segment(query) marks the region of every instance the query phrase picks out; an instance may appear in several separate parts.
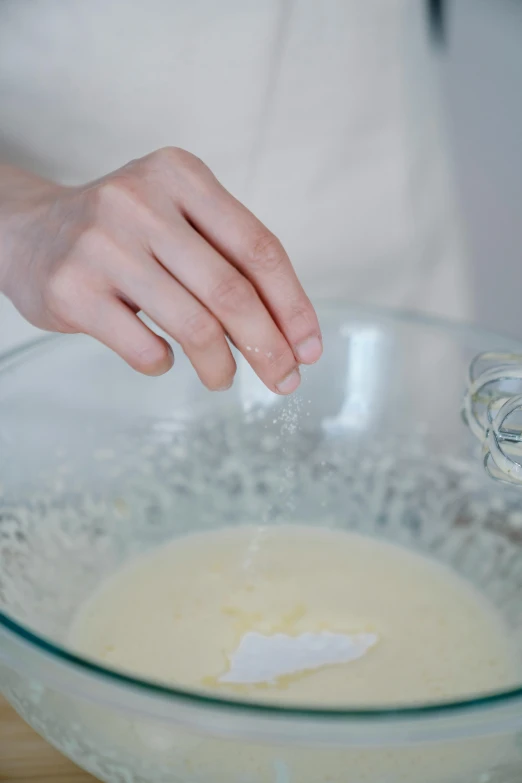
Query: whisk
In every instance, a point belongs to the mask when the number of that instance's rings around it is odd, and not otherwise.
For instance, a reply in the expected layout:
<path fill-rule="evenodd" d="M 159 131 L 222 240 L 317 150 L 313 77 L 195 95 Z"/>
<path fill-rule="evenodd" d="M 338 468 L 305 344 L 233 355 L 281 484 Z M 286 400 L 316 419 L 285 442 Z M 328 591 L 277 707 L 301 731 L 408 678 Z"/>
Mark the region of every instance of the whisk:
<path fill-rule="evenodd" d="M 463 419 L 471 431 L 483 445 L 483 457 L 485 470 L 495 480 L 511 484 L 522 485 L 522 354 L 488 352 L 478 355 L 470 365 L 467 391 L 464 398 L 462 410 Z"/>

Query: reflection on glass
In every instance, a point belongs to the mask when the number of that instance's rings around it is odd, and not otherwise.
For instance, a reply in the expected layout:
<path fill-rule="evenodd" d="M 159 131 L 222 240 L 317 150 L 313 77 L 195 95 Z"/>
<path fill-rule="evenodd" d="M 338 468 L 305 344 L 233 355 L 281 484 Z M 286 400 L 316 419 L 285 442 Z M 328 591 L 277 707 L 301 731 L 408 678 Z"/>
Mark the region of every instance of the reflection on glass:
<path fill-rule="evenodd" d="M 258 407 L 266 408 L 272 405 L 279 399 L 277 395 L 270 391 L 260 380 L 247 362 L 239 360 L 238 363 L 237 378 L 236 382 L 243 410 L 247 412 Z"/>
<path fill-rule="evenodd" d="M 341 331 L 341 335 L 347 339 L 347 355 L 344 402 L 337 416 L 324 419 L 323 425 L 327 430 L 340 428 L 364 431 L 368 426 L 373 410 L 375 413 L 375 402 L 381 380 L 380 373 L 379 355 L 382 344 L 382 332 L 374 328 L 364 328 L 346 325 Z"/>

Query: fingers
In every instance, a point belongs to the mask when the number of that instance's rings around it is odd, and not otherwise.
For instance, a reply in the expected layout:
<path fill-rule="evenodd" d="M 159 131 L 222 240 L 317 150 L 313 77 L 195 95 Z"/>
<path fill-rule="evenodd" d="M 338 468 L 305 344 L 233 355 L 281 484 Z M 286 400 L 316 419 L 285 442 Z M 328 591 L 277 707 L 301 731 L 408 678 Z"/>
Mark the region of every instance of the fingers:
<path fill-rule="evenodd" d="M 134 369 L 146 375 L 156 376 L 164 374 L 172 367 L 174 360 L 173 352 L 168 343 L 149 329 L 135 314 L 128 306 L 116 298 L 107 296 L 96 309 L 96 317 L 91 319 L 87 318 L 81 329 L 100 341 L 114 351 Z"/>
<path fill-rule="evenodd" d="M 236 365 L 228 344 L 223 327 L 213 315 L 153 258 L 145 256 L 139 259 L 126 258 L 126 275 L 114 281 L 123 294 L 133 302 L 181 346 L 191 362 L 204 385 L 214 391 L 225 390 L 231 386 L 236 370 Z"/>
<path fill-rule="evenodd" d="M 252 283 L 224 258 L 184 221 L 178 221 L 171 231 L 166 229 L 157 233 L 152 240 L 152 251 L 166 269 L 212 313 L 265 384 L 275 392 L 286 394 L 293 392 L 300 383 L 298 364 L 291 347 L 267 309 Z"/>
<path fill-rule="evenodd" d="M 304 364 L 311 364 L 317 361 L 323 352 L 320 328 L 316 314 L 297 277 L 289 259 L 280 242 L 245 207 L 223 188 L 205 166 L 207 174 L 200 174 L 205 180 L 205 187 L 185 187 L 181 195 L 181 205 L 190 221 L 202 235 L 248 279 L 253 283 L 291 347 L 297 360 Z"/>
<path fill-rule="evenodd" d="M 229 388 L 237 369 L 226 337 L 230 338 L 269 388 L 281 394 L 291 394 L 300 384 L 299 364 L 314 364 L 323 352 L 318 320 L 279 241 L 251 214 L 224 189 L 202 163 L 184 151 L 165 149 L 132 164 L 86 190 L 90 219 L 95 221 L 72 246 L 73 258 L 65 277 L 66 299 L 70 296 L 69 278 L 100 275 L 96 284 L 100 317 L 86 317 L 82 301 L 76 310 L 88 324 L 81 328 L 111 347 L 136 369 L 149 374 L 162 374 L 172 365 L 172 354 L 167 343 L 143 324 L 132 310 L 132 306 L 144 312 L 182 346 L 204 384 L 211 389 Z M 69 305 L 62 320 L 71 320 Z"/>

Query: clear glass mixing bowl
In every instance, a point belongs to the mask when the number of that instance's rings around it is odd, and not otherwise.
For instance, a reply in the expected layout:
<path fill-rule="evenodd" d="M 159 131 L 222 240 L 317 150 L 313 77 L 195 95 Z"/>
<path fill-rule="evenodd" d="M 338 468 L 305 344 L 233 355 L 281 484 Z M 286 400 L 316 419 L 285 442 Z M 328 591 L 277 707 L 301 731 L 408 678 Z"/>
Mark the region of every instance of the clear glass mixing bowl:
<path fill-rule="evenodd" d="M 83 768 L 109 783 L 343 783 L 513 783 L 522 779 L 522 690 L 519 682 L 504 694 L 480 694 L 465 703 L 417 705 L 382 710 L 320 710 L 236 703 L 139 680 L 103 668 L 68 652 L 64 640 L 75 609 L 111 570 L 128 557 L 185 532 L 243 523 L 270 525 L 293 522 L 345 528 L 395 541 L 447 563 L 478 586 L 506 618 L 522 656 L 522 493 L 485 477 L 475 442 L 458 415 L 468 363 L 483 350 L 521 350 L 521 344 L 469 328 L 331 304 L 321 309 L 326 356 L 307 372 L 298 395 L 285 399 L 269 394 L 242 361 L 232 391 L 210 395 L 202 387 L 181 355 L 173 372 L 158 380 L 138 376 L 105 348 L 85 337 L 48 338 L 3 357 L 0 369 L 0 689 L 28 723 Z"/>

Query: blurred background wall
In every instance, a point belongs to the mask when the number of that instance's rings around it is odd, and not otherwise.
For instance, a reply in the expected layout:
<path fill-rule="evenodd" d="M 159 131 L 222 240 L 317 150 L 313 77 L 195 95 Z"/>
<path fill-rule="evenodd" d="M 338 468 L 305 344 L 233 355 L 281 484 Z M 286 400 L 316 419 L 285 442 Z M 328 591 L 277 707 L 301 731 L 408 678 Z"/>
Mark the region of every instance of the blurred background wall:
<path fill-rule="evenodd" d="M 462 213 L 466 228 L 468 249 L 473 261 L 475 294 L 478 305 L 478 318 L 484 325 L 522 337 L 522 0 L 447 0 L 447 38 L 445 52 L 442 56 L 443 85 L 454 157 L 454 163 Z"/>

